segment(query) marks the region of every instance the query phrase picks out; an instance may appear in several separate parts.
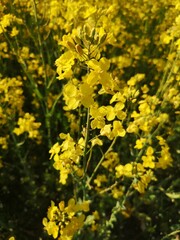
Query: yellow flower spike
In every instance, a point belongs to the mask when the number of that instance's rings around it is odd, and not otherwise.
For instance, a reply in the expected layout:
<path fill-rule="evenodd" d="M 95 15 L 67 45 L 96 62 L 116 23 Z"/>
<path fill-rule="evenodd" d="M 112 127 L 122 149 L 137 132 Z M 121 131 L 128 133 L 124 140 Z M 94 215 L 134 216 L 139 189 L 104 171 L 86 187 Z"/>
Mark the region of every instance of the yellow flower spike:
<path fill-rule="evenodd" d="M 63 166 L 59 169 L 60 171 L 60 177 L 59 182 L 63 184 L 64 186 L 67 182 L 68 177 L 71 172 L 71 170 L 69 169 L 66 168 L 68 167 L 64 168 Z M 58 170 L 55 166 L 53 165 L 55 168 L 56 169 Z"/>

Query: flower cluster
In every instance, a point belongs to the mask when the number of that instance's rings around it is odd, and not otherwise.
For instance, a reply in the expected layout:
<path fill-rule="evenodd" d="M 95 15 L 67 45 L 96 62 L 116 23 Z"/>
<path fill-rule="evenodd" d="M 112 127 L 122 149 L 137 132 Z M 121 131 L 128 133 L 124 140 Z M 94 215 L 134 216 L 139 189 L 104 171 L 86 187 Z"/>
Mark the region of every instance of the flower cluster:
<path fill-rule="evenodd" d="M 78 143 L 75 143 L 73 139 L 69 134 L 64 134 L 62 133 L 58 136 L 60 136 L 60 138 L 64 140 L 62 144 L 57 143 L 53 145 L 49 152 L 51 153 L 50 159 L 54 158 L 54 165 L 53 163 L 54 168 L 60 172 L 60 183 L 65 184 L 66 184 L 67 180 L 69 174 L 74 174 L 80 177 L 81 176 L 83 175 L 83 171 L 80 164 L 81 156 L 83 155 L 84 145 L 84 139 L 82 138 L 79 139 Z"/>
<path fill-rule="evenodd" d="M 14 133 L 17 135 L 20 135 L 24 133 L 25 132 L 27 132 L 29 134 L 29 138 L 38 138 L 39 134 L 38 128 L 41 126 L 41 123 L 35 122 L 35 117 L 28 113 L 25 113 L 24 117 L 20 117 L 18 121 L 18 123 L 19 127 L 17 127 L 14 129 Z"/>
<path fill-rule="evenodd" d="M 43 218 L 43 224 L 45 229 L 48 233 L 48 234 L 53 236 L 54 239 L 63 240 L 72 239 L 74 235 L 78 230 L 82 228 L 83 225 L 85 220 L 85 215 L 81 212 L 88 212 L 89 210 L 89 201 L 85 201 L 80 203 L 76 203 L 76 202 L 73 198 L 68 201 L 68 205 L 66 207 L 64 201 L 61 201 L 57 207 L 53 201 L 51 201 L 51 205 L 48 210 L 47 214 L 47 218 Z"/>

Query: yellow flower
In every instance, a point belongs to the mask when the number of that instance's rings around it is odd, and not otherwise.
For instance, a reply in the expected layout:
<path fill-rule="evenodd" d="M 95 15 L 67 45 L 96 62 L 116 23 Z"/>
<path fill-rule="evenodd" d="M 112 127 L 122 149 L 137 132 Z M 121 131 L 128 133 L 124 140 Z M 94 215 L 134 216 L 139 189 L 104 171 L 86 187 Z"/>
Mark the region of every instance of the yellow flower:
<path fill-rule="evenodd" d="M 14 27 L 13 28 L 11 32 L 11 37 L 17 36 L 19 32 L 20 31 L 16 29 L 18 28 Z"/>
<path fill-rule="evenodd" d="M 148 185 L 151 181 L 152 180 L 156 180 L 154 176 L 152 171 L 150 170 L 149 170 L 143 175 L 142 175 L 139 181 L 134 183 L 133 186 L 139 193 L 143 194 L 145 191 L 145 190 L 148 186 Z"/>
<path fill-rule="evenodd" d="M 113 120 L 113 130 L 112 131 L 114 136 L 118 136 L 123 137 L 125 136 L 126 132 L 123 128 L 122 123 L 119 121 L 115 120 L 114 122 Z"/>
<path fill-rule="evenodd" d="M 136 146 L 135 144 L 134 148 L 141 149 L 142 149 L 146 141 L 146 139 L 145 138 L 141 138 L 136 140 Z"/>
<path fill-rule="evenodd" d="M 119 188 L 115 187 L 112 189 L 112 194 L 115 199 L 117 199 L 121 197 L 121 195 L 122 197 L 124 193 L 123 188 L 121 185 Z"/>
<path fill-rule="evenodd" d="M 53 237 L 55 240 L 58 236 L 59 232 L 59 228 L 57 224 L 53 221 L 54 222 L 50 221 L 48 222 L 47 218 L 43 218 L 43 223 L 45 231 L 46 230 L 48 234 L 53 236 Z"/>
<path fill-rule="evenodd" d="M 91 86 L 87 83 L 82 83 L 84 84 L 81 84 L 79 89 L 80 91 L 80 99 L 81 103 L 84 107 L 88 108 L 94 103 L 93 96 L 93 90 Z"/>
<path fill-rule="evenodd" d="M 155 168 L 155 161 L 154 163 L 155 157 L 153 155 L 154 151 L 152 147 L 150 146 L 149 145 L 146 151 L 146 156 L 142 156 L 143 164 L 144 167 L 149 168 L 147 167 L 151 168 Z"/>
<path fill-rule="evenodd" d="M 112 126 L 111 124 L 107 124 L 105 125 L 101 128 L 100 133 L 102 136 L 107 136 L 110 140 L 112 136 L 112 134 L 111 130 Z"/>
<path fill-rule="evenodd" d="M 173 160 L 171 155 L 169 151 L 169 148 L 167 144 L 165 144 L 165 145 L 161 147 L 161 155 L 158 159 L 158 162 L 156 163 L 156 167 L 159 168 L 165 169 L 170 166 L 172 166 L 172 164 Z"/>
<path fill-rule="evenodd" d="M 50 155 L 51 153 L 50 159 L 52 159 L 52 157 L 60 152 L 61 147 L 58 142 L 54 144 L 49 151 Z"/>
<path fill-rule="evenodd" d="M 114 120 L 116 115 L 115 110 L 112 106 L 106 106 L 105 108 L 107 112 L 106 117 L 108 121 L 110 121 Z"/>
<path fill-rule="evenodd" d="M 29 138 L 38 138 L 39 136 L 38 128 L 41 126 L 41 123 L 35 122 L 35 117 L 32 115 L 28 113 L 25 113 L 24 117 L 18 119 L 18 123 L 19 127 L 14 129 L 14 131 L 13 131 L 16 135 L 20 135 L 24 133 L 24 132 L 28 132 L 29 136 Z"/>
<path fill-rule="evenodd" d="M 132 177 L 132 173 L 133 167 L 131 163 L 129 163 L 125 165 L 121 165 L 121 164 L 117 166 L 116 165 L 115 171 L 116 169 L 116 177 L 126 176 L 128 177 Z"/>
<path fill-rule="evenodd" d="M 91 140 L 92 146 L 98 145 L 101 146 L 103 145 L 103 141 L 100 139 L 96 137 L 97 138 L 95 138 Z"/>
<path fill-rule="evenodd" d="M 106 71 L 109 69 L 110 65 L 110 64 L 109 60 L 104 57 L 99 60 L 101 61 L 98 61 L 94 59 L 88 61 L 87 64 L 89 68 L 95 71 L 101 73 L 99 72 Z"/>
<path fill-rule="evenodd" d="M 105 108 L 99 108 L 93 105 L 90 109 L 90 115 L 91 115 L 93 119 L 91 121 L 91 128 L 94 129 L 96 128 L 101 129 L 105 126 L 105 117 L 106 113 L 104 109 Z"/>
<path fill-rule="evenodd" d="M 61 80 L 65 78 L 70 78 L 73 74 L 72 67 L 74 64 L 75 58 L 71 51 L 67 51 L 58 58 L 55 63 L 57 67 L 57 72 L 59 76 L 58 79 Z"/>
<path fill-rule="evenodd" d="M 142 156 L 143 164 L 144 167 L 146 168 L 150 167 L 148 168 L 155 168 L 155 163 L 153 162 L 154 158 L 154 156 Z"/>
<path fill-rule="evenodd" d="M 98 174 L 96 178 L 95 180 L 94 178 L 94 183 L 98 186 L 96 187 L 101 187 L 102 183 L 107 182 L 107 178 L 105 174 Z"/>
<path fill-rule="evenodd" d="M 89 210 L 89 201 L 87 201 L 76 203 L 75 199 L 71 198 L 68 202 L 68 204 L 66 207 L 64 201 L 61 201 L 56 207 L 53 201 L 51 201 L 51 205 L 48 210 L 47 217 L 48 218 L 43 218 L 43 222 L 44 228 L 47 232 L 48 234 L 53 236 L 53 238 L 57 238 L 59 236 L 58 240 L 59 239 L 65 240 L 68 239 L 72 239 L 74 234 L 81 228 L 82 228 L 85 220 L 85 215 L 81 213 L 84 212 L 88 212 Z"/>

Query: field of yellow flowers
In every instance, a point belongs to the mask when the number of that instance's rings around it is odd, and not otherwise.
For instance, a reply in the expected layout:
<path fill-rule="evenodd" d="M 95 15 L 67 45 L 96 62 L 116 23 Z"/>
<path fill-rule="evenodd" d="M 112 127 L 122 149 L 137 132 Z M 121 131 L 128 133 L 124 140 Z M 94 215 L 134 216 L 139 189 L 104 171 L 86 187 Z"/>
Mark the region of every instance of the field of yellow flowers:
<path fill-rule="evenodd" d="M 65 240 L 129 240 L 180 240 L 180 202 L 179 154 L 180 150 L 180 94 L 179 90 L 180 70 L 180 0 L 88 0 L 1 0 L 0 7 L 0 240 L 46 240 L 50 239 Z"/>

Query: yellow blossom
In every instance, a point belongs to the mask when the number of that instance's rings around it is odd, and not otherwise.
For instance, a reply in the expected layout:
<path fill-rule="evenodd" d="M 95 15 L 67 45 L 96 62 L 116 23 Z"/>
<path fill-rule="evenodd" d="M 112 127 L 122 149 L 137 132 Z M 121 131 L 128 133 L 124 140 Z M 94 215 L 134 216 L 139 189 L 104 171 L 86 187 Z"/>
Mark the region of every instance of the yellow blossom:
<path fill-rule="evenodd" d="M 115 121 L 117 120 L 113 121 L 113 131 L 112 129 L 114 136 L 118 136 L 123 137 L 125 136 L 126 132 L 123 127 L 121 122 L 119 121 Z"/>
<path fill-rule="evenodd" d="M 12 31 L 11 32 L 11 37 L 12 37 L 16 36 L 19 32 L 16 27 L 13 27 Z"/>
<path fill-rule="evenodd" d="M 134 148 L 141 149 L 142 149 L 145 143 L 146 143 L 146 139 L 145 138 L 141 138 L 136 140 L 136 146 L 135 144 Z"/>
<path fill-rule="evenodd" d="M 28 113 L 25 113 L 24 118 L 19 118 L 18 123 L 19 127 L 18 127 L 14 129 L 14 133 L 17 135 L 20 135 L 25 132 L 28 132 L 29 136 L 29 138 L 38 138 L 39 133 L 38 130 L 38 129 L 41 125 L 41 123 L 35 122 L 35 117 L 32 115 Z"/>
<path fill-rule="evenodd" d="M 68 200 L 68 204 L 66 207 L 64 201 L 62 201 L 56 206 L 53 201 L 51 201 L 51 205 L 48 209 L 47 218 L 44 218 L 43 221 L 44 228 L 48 233 L 48 234 L 53 236 L 53 238 L 57 238 L 59 236 L 58 240 L 59 239 L 65 240 L 66 239 L 72 239 L 73 235 L 83 226 L 85 219 L 85 215 L 81 213 L 84 212 L 88 212 L 89 210 L 89 201 L 87 201 L 76 203 L 74 199 L 72 198 Z"/>
<path fill-rule="evenodd" d="M 96 187 L 101 187 L 102 183 L 107 182 L 107 178 L 105 174 L 98 174 L 96 178 L 95 180 L 94 178 L 94 183 L 98 186 Z"/>
<path fill-rule="evenodd" d="M 116 177 L 126 176 L 128 177 L 132 177 L 132 173 L 133 167 L 131 163 L 128 163 L 124 165 L 119 164 L 121 165 L 116 166 L 115 171 L 116 169 Z"/>

